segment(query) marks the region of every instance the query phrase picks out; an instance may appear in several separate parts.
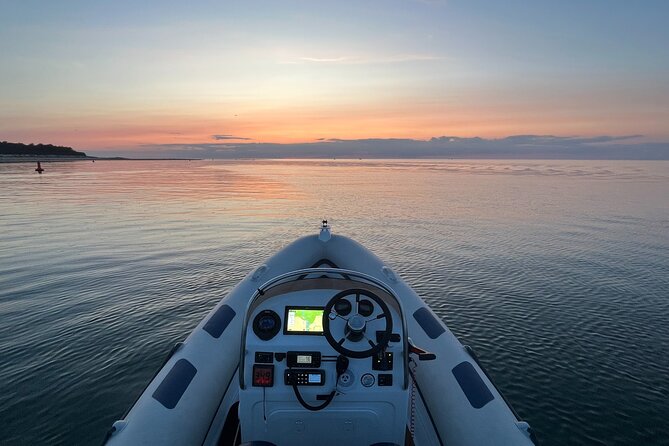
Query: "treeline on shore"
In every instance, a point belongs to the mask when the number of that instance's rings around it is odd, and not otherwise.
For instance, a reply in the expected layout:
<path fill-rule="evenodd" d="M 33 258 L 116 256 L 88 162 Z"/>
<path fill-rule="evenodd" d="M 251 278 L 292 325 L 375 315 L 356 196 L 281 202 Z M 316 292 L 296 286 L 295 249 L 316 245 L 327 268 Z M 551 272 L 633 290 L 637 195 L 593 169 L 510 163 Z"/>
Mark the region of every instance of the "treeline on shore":
<path fill-rule="evenodd" d="M 76 151 L 70 147 L 61 146 L 57 146 L 49 144 L 33 144 L 13 143 L 5 141 L 0 141 L 0 155 L 31 156 L 60 156 L 83 157 L 87 155 L 83 152 Z"/>

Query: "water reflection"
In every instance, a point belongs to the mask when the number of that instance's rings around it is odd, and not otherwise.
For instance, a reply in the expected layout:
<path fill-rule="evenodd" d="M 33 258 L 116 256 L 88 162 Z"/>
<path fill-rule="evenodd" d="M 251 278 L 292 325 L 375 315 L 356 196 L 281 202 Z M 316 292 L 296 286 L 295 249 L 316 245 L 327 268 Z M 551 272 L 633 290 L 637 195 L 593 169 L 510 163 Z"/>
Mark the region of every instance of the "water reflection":
<path fill-rule="evenodd" d="M 669 206 L 669 162 L 538 161 L 251 160 L 245 161 L 108 161 L 45 164 L 46 173 L 37 175 L 32 164 L 0 164 L 0 413 L 4 440 L 9 444 L 97 444 L 112 421 L 119 417 L 146 383 L 174 342 L 182 340 L 221 297 L 260 262 L 297 236 L 314 233 L 321 217 L 328 217 L 337 232 L 354 237 L 384 259 L 422 295 L 463 341 L 474 345 L 504 392 L 547 444 L 661 444 L 669 434 L 666 424 L 668 382 L 664 365 L 669 354 Z"/>

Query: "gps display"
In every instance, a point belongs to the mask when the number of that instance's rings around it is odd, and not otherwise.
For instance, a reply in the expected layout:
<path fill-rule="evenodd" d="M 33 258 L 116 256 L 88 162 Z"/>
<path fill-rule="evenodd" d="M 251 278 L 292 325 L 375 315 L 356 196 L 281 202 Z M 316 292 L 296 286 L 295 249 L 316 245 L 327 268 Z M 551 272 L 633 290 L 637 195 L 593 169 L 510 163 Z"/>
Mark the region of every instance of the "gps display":
<path fill-rule="evenodd" d="M 322 322 L 323 316 L 323 307 L 286 307 L 286 312 L 284 334 L 323 334 L 323 326 Z"/>

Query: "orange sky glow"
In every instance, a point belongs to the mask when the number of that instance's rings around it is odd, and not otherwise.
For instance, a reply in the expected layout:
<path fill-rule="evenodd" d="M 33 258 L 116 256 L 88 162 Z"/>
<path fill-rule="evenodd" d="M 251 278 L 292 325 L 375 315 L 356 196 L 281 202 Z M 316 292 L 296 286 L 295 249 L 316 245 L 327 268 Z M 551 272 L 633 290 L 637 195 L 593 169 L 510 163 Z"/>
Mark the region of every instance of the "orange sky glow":
<path fill-rule="evenodd" d="M 4 57 L 0 70 L 0 140 L 67 145 L 85 151 L 152 150 L 151 146 L 171 144 L 297 143 L 328 139 L 405 138 L 424 140 L 441 136 L 501 138 L 511 135 L 599 136 L 643 135 L 638 142 L 663 142 L 669 140 L 669 62 L 666 26 L 655 26 L 662 15 L 649 6 L 643 8 L 609 5 L 585 14 L 571 14 L 581 3 L 528 7 L 513 4 L 481 6 L 438 1 L 334 2 L 259 2 L 256 9 L 242 3 L 204 0 L 191 9 L 179 3 L 137 5 L 127 0 L 116 3 L 36 7 L 18 2 L 0 14 L 0 50 Z M 618 33 L 620 23 L 637 32 Z M 137 16 L 126 14 L 130 7 L 139 8 Z M 569 34 L 559 25 L 569 19 Z"/>

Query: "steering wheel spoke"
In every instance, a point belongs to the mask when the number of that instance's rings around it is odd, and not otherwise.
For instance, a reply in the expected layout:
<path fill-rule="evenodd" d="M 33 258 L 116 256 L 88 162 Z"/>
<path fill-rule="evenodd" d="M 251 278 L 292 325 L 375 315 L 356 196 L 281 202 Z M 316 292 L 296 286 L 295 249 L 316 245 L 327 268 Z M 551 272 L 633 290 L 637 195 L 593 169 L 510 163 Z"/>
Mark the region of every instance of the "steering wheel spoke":
<path fill-rule="evenodd" d="M 382 313 L 374 317 L 370 318 L 366 320 L 367 323 L 375 321 L 386 318 L 388 316 L 384 313 Z"/>
<path fill-rule="evenodd" d="M 366 339 L 368 343 L 373 349 L 376 348 L 377 344 L 370 339 L 365 335 L 363 335 L 365 339 Z"/>
<path fill-rule="evenodd" d="M 334 320 L 337 318 L 339 318 L 347 322 L 348 322 L 349 318 L 343 316 L 338 314 L 337 312 L 333 310 L 329 314 L 330 320 Z"/>

